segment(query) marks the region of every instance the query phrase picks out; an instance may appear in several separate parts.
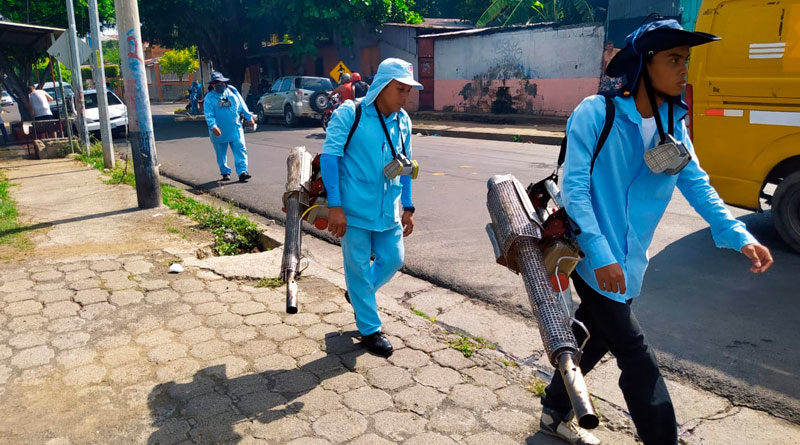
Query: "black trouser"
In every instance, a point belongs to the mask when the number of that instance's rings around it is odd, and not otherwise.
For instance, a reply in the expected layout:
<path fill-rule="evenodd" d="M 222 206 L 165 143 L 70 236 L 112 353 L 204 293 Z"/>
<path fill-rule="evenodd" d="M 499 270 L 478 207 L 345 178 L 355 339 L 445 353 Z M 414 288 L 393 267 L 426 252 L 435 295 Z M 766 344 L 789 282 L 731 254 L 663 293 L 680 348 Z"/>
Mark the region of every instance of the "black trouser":
<path fill-rule="evenodd" d="M 675 445 L 677 441 L 677 425 L 672 403 L 664 381 L 659 371 L 654 353 L 645 343 L 643 333 L 635 316 L 631 310 L 630 299 L 627 304 L 614 301 L 598 293 L 574 273 L 573 282 L 581 301 L 576 313 L 576 318 L 585 324 L 591 335 L 590 339 L 585 348 L 579 364 L 585 376 L 609 350 L 615 357 L 621 372 L 619 384 L 639 436 L 646 445 L 661 444 Z M 555 372 L 542 403 L 547 407 L 565 414 L 572 408 L 560 373 Z M 585 339 L 585 333 L 577 326 L 572 326 L 579 344 Z"/>

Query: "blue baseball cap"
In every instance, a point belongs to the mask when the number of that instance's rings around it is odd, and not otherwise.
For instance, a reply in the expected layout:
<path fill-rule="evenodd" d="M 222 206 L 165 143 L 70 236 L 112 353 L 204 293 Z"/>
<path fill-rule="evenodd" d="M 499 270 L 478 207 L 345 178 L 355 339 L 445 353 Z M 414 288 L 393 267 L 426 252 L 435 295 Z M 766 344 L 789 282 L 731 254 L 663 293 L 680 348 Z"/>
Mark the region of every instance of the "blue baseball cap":
<path fill-rule="evenodd" d="M 402 83 L 413 87 L 422 91 L 423 86 L 414 79 L 414 70 L 412 64 L 404 60 L 396 58 L 388 58 L 381 62 L 375 75 L 373 81 L 368 90 L 367 94 L 363 100 L 365 105 L 370 105 L 377 97 L 380 93 L 392 80 L 396 80 Z"/>
<path fill-rule="evenodd" d="M 613 77 L 621 77 L 625 76 L 627 80 L 623 86 L 622 90 L 631 91 L 636 85 L 641 73 L 644 57 L 672 48 L 683 46 L 688 46 L 692 47 L 720 40 L 718 36 L 702 32 L 685 31 L 677 20 L 671 19 L 663 19 L 646 23 L 638 28 L 626 37 L 624 48 L 618 52 L 610 62 L 605 71 L 606 75 Z"/>
<path fill-rule="evenodd" d="M 212 72 L 210 75 L 210 79 L 208 83 L 210 84 L 216 82 L 227 82 L 231 79 L 226 78 L 222 73 L 218 72 Z"/>

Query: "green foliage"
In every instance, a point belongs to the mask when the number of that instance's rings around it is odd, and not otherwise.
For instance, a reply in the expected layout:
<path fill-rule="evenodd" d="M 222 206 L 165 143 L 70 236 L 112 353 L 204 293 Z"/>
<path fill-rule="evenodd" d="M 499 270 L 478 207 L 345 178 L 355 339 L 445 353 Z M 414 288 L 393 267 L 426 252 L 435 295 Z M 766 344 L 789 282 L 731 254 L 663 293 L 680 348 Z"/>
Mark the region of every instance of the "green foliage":
<path fill-rule="evenodd" d="M 492 25 L 508 26 L 533 23 L 552 22 L 562 25 L 575 24 L 591 22 L 595 20 L 595 13 L 599 10 L 606 10 L 601 6 L 593 6 L 598 1 L 582 0 L 493 0 L 491 4 L 484 12 L 476 22 L 477 27 Z"/>
<path fill-rule="evenodd" d="M 415 5 L 414 10 L 426 18 L 453 18 L 460 19 L 474 23 L 489 6 L 492 0 L 415 0 Z"/>
<path fill-rule="evenodd" d="M 181 49 L 174 49 L 166 52 L 159 60 L 160 70 L 165 73 L 176 75 L 182 82 L 185 75 L 195 72 L 199 68 L 199 63 L 196 55 L 197 53 L 196 47 L 192 47 Z"/>
<path fill-rule="evenodd" d="M 179 214 L 186 215 L 199 223 L 200 227 L 210 229 L 214 235 L 215 241 L 214 251 L 219 255 L 232 255 L 252 252 L 258 245 L 260 231 L 255 223 L 244 217 L 235 214 L 231 208 L 227 211 L 204 204 L 184 195 L 182 191 L 172 187 L 164 185 L 162 189 L 162 196 L 164 204 L 178 211 Z"/>
<path fill-rule="evenodd" d="M 120 69 L 119 65 L 114 65 L 106 64 L 104 66 L 105 76 L 107 80 L 113 78 L 120 77 Z M 93 77 L 92 70 L 90 66 L 81 66 L 81 75 L 83 80 L 92 79 Z"/>
<path fill-rule="evenodd" d="M 115 167 L 109 171 L 105 171 L 103 158 L 102 143 L 98 140 L 93 140 L 88 155 L 82 147 L 76 148 L 80 153 L 76 158 L 87 165 L 98 170 L 105 172 L 110 178 L 104 182 L 111 184 L 119 184 L 124 183 L 129 185 L 135 187 L 135 177 L 132 166 L 126 157 L 115 162 Z"/>
<path fill-rule="evenodd" d="M 423 318 L 431 322 L 435 322 L 436 321 L 435 317 L 432 317 L 428 315 L 422 311 L 416 309 L 412 306 L 410 309 L 414 314 Z"/>
<path fill-rule="evenodd" d="M 0 0 L 0 12 L 8 21 L 63 28 L 67 28 L 68 24 L 66 9 L 66 4 L 64 0 Z M 79 34 L 83 35 L 89 33 L 88 0 L 76 0 L 73 5 L 76 18 L 76 26 Z M 113 24 L 115 20 L 114 0 L 97 0 L 99 16 L 102 23 Z"/>
<path fill-rule="evenodd" d="M 256 287 L 260 287 L 273 288 L 280 287 L 286 283 L 280 277 L 271 278 L 263 277 L 256 285 Z"/>
<path fill-rule="evenodd" d="M 450 347 L 462 353 L 466 357 L 471 357 L 477 350 L 485 348 L 496 349 L 496 344 L 491 344 L 481 337 L 474 337 L 458 333 L 456 333 L 456 338 L 452 339 L 447 342 Z"/>
<path fill-rule="evenodd" d="M 121 65 L 121 60 L 119 46 L 119 41 L 115 39 L 111 40 L 107 40 L 102 42 L 103 55 L 103 60 L 105 64 Z"/>
<path fill-rule="evenodd" d="M 10 197 L 9 190 L 11 184 L 5 176 L 0 171 L 0 245 L 6 245 L 11 244 L 20 249 L 25 249 L 30 247 L 30 242 L 23 232 L 17 230 L 21 227 L 17 220 L 19 215 L 16 206 L 16 202 Z"/>
<path fill-rule="evenodd" d="M 259 51 L 262 42 L 269 42 L 271 35 L 283 36 L 288 35 L 292 42 L 291 51 L 295 57 L 316 53 L 318 41 L 338 39 L 346 45 L 353 42 L 351 29 L 356 25 L 363 25 L 369 28 L 377 28 L 388 21 L 419 23 L 423 18 L 413 10 L 413 0 L 292 0 L 242 0 L 224 3 L 214 0 L 184 0 L 180 2 L 158 1 L 139 2 L 143 39 L 169 48 L 184 48 L 196 44 L 203 59 L 213 60 L 216 68 L 230 78 L 235 85 L 242 82 L 248 54 Z"/>
<path fill-rule="evenodd" d="M 320 40 L 331 39 L 338 35 L 346 47 L 354 42 L 350 30 L 355 25 L 362 25 L 377 30 L 386 22 L 414 23 L 422 23 L 423 17 L 413 10 L 414 0 L 357 0 L 341 1 L 297 0 L 290 2 L 275 0 L 263 0 L 265 7 L 279 14 L 281 28 L 279 35 L 287 33 L 293 36 L 294 44 L 291 50 L 294 55 L 314 54 L 316 50 L 316 42 Z"/>
<path fill-rule="evenodd" d="M 547 382 L 544 381 L 535 376 L 534 375 L 526 386 L 527 390 L 540 397 L 544 397 L 545 394 L 545 390 L 547 386 Z"/>

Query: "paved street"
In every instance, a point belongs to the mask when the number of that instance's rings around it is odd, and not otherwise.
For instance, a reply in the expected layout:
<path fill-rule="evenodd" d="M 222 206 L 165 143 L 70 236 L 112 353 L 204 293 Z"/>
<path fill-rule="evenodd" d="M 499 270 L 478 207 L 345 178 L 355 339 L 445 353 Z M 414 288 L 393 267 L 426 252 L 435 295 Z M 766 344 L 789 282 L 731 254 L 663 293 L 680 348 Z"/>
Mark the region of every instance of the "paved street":
<path fill-rule="evenodd" d="M 762 241 L 772 248 L 777 262 L 770 274 L 756 277 L 748 272 L 746 260 L 735 252 L 715 249 L 706 225 L 677 192 L 650 248 L 651 265 L 637 311 L 652 344 L 659 350 L 662 363 L 675 374 L 689 377 L 702 386 L 747 405 L 778 410 L 783 416 L 800 421 L 800 389 L 796 384 L 800 360 L 793 351 L 800 349 L 800 340 L 795 332 L 800 313 L 796 288 L 796 272 L 800 266 L 800 256 L 787 251 L 773 233 L 769 217 L 733 209 L 734 216 L 741 218 Z M 524 182 L 547 175 L 554 166 L 557 148 L 550 146 L 428 136 L 414 138 L 414 148 L 423 173 L 415 183 L 416 231 L 407 241 L 406 267 L 410 273 L 513 311 L 527 313 L 528 305 L 520 279 L 494 263 L 483 227 L 489 218 L 485 209 L 485 179 L 496 173 L 513 173 Z M 173 123 L 172 116 L 155 115 L 160 165 L 163 173 L 245 205 L 271 217 L 281 219 L 280 198 L 284 186 L 286 151 L 293 145 L 305 144 L 312 152 L 319 151 L 324 134 L 316 126 L 291 129 L 273 125 L 259 127 L 259 132 L 247 135 L 252 179 L 248 184 L 233 183 L 222 186 L 217 183 L 218 173 L 203 122 Z M 155 112 L 171 111 L 175 106 L 163 106 Z"/>

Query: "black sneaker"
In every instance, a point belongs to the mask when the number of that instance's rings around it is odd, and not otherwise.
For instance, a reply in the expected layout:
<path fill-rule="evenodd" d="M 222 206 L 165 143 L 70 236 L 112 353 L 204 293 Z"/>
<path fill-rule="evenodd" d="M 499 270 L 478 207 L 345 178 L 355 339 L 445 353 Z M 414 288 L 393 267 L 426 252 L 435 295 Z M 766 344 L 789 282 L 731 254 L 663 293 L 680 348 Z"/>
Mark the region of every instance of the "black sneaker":
<path fill-rule="evenodd" d="M 391 356 L 393 352 L 393 348 L 390 342 L 382 332 L 379 331 L 372 334 L 361 337 L 361 342 L 369 352 L 383 357 L 387 357 Z"/>
<path fill-rule="evenodd" d="M 229 181 L 230 179 L 230 174 L 222 174 L 222 181 Z"/>
<path fill-rule="evenodd" d="M 345 291 L 344 296 L 347 302 L 352 305 L 352 303 L 350 299 L 348 291 Z"/>
<path fill-rule="evenodd" d="M 251 178 L 252 177 L 248 172 L 244 172 L 240 174 L 239 175 L 239 180 L 240 182 L 244 182 Z"/>

